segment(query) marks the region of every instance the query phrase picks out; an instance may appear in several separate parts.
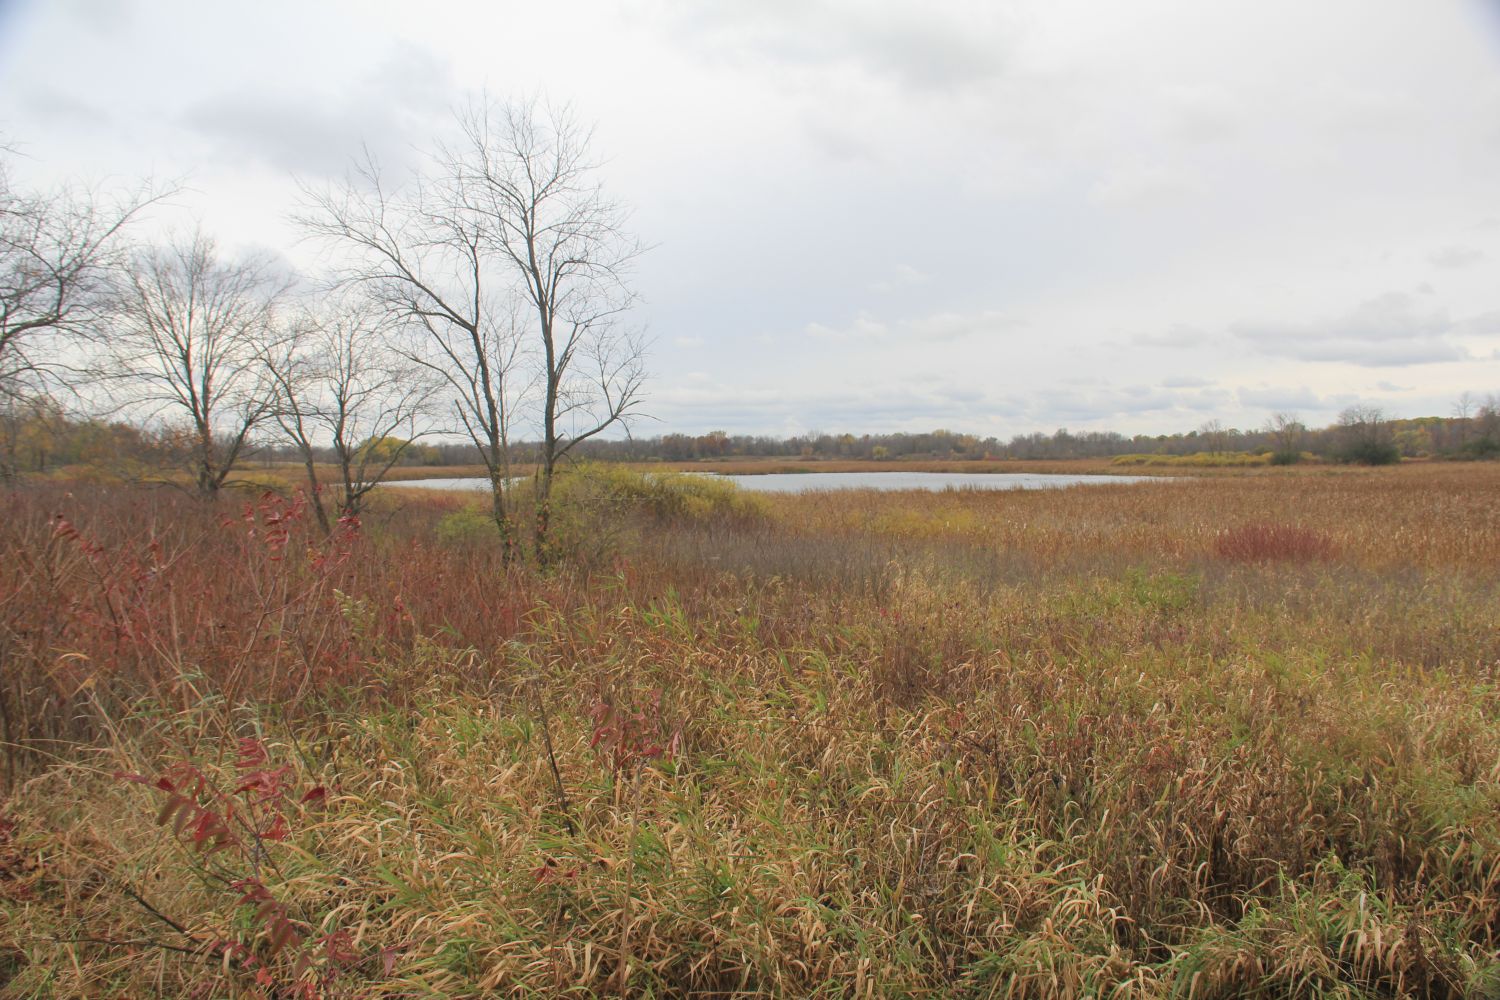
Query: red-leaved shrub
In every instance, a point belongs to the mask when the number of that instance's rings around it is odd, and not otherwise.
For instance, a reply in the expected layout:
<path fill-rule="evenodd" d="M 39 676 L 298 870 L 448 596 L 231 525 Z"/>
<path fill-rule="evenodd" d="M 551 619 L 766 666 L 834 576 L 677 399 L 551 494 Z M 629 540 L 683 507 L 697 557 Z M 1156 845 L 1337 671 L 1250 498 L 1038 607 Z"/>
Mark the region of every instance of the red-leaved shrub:
<path fill-rule="evenodd" d="M 1245 562 L 1291 561 L 1299 562 L 1331 560 L 1336 554 L 1336 547 L 1328 536 L 1313 529 L 1286 524 L 1252 523 L 1220 531 L 1214 538 L 1214 552 L 1220 558 Z"/>

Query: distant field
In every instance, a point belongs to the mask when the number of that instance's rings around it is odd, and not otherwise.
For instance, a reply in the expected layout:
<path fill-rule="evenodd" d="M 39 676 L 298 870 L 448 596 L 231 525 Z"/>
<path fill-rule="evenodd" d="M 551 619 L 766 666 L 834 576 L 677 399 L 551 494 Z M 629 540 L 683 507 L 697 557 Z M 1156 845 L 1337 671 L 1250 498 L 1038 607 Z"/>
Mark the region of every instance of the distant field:
<path fill-rule="evenodd" d="M 177 491 L 45 482 L 11 488 L 0 525 L 0 716 L 7 797 L 0 815 L 0 994 L 21 997 L 173 996 L 356 997 L 518 996 L 1295 997 L 1500 997 L 1500 464 L 1429 463 L 1386 468 L 1233 469 L 1169 484 L 1111 484 L 1059 491 L 757 496 L 690 476 L 683 483 L 597 468 L 560 484 L 555 522 L 565 550 L 555 566 L 505 565 L 479 498 L 406 492 L 379 500 L 360 529 L 321 538 L 295 499 L 241 494 L 208 508 Z M 976 471 L 976 463 L 765 463 L 758 469 Z M 1105 471 L 1107 463 L 1003 463 L 993 471 Z"/>

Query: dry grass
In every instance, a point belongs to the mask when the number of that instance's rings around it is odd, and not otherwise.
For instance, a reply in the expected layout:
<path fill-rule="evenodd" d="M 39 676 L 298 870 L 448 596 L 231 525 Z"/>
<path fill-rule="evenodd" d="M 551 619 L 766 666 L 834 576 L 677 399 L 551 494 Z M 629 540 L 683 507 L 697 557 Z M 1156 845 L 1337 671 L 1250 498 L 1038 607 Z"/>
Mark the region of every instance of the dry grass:
<path fill-rule="evenodd" d="M 505 570 L 483 542 L 439 543 L 437 526 L 462 500 L 388 500 L 359 534 L 322 544 L 279 502 L 212 513 L 169 494 L 23 489 L 6 498 L 0 621 L 12 788 L 0 833 L 0 976 L 13 996 L 838 996 L 1500 996 L 1500 585 L 1500 469 L 1436 466 L 1102 487 L 1042 493 L 834 494 L 768 497 L 770 521 L 643 518 L 566 571 Z M 1327 560 L 1225 558 L 1220 540 L 1247 525 L 1283 525 L 1333 546 Z M 156 819 L 187 763 L 196 768 L 191 817 L 179 835 Z M 201 816 L 231 814 L 226 840 Z"/>

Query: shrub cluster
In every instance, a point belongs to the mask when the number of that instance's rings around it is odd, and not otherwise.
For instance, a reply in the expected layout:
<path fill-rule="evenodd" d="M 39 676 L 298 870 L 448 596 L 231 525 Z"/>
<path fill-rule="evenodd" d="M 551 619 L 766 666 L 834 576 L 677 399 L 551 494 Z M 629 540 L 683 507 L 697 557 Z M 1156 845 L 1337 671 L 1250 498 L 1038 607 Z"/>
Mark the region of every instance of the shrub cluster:
<path fill-rule="evenodd" d="M 1214 539 L 1214 553 L 1224 559 L 1245 562 L 1292 561 L 1298 562 L 1331 560 L 1336 554 L 1336 547 L 1331 539 L 1316 530 L 1287 524 L 1255 523 L 1227 529 L 1218 533 Z"/>
<path fill-rule="evenodd" d="M 1261 466 L 1274 463 L 1272 453 L 1226 452 L 1203 452 L 1186 455 L 1150 454 L 1133 454 L 1118 456 L 1111 461 L 1111 465 L 1124 466 L 1196 467 L 1200 468 Z"/>

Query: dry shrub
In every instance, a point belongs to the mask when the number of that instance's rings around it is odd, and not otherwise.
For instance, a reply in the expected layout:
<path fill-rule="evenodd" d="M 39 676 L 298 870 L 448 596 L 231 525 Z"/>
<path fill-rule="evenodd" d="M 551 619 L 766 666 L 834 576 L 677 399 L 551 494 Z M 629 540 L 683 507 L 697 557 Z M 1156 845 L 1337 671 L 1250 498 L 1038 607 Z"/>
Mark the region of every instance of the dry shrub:
<path fill-rule="evenodd" d="M 1219 558 L 1243 562 L 1291 561 L 1295 562 L 1328 561 L 1336 557 L 1336 547 L 1329 537 L 1315 530 L 1294 525 L 1269 523 L 1252 523 L 1221 531 L 1214 539 L 1214 552 Z"/>

